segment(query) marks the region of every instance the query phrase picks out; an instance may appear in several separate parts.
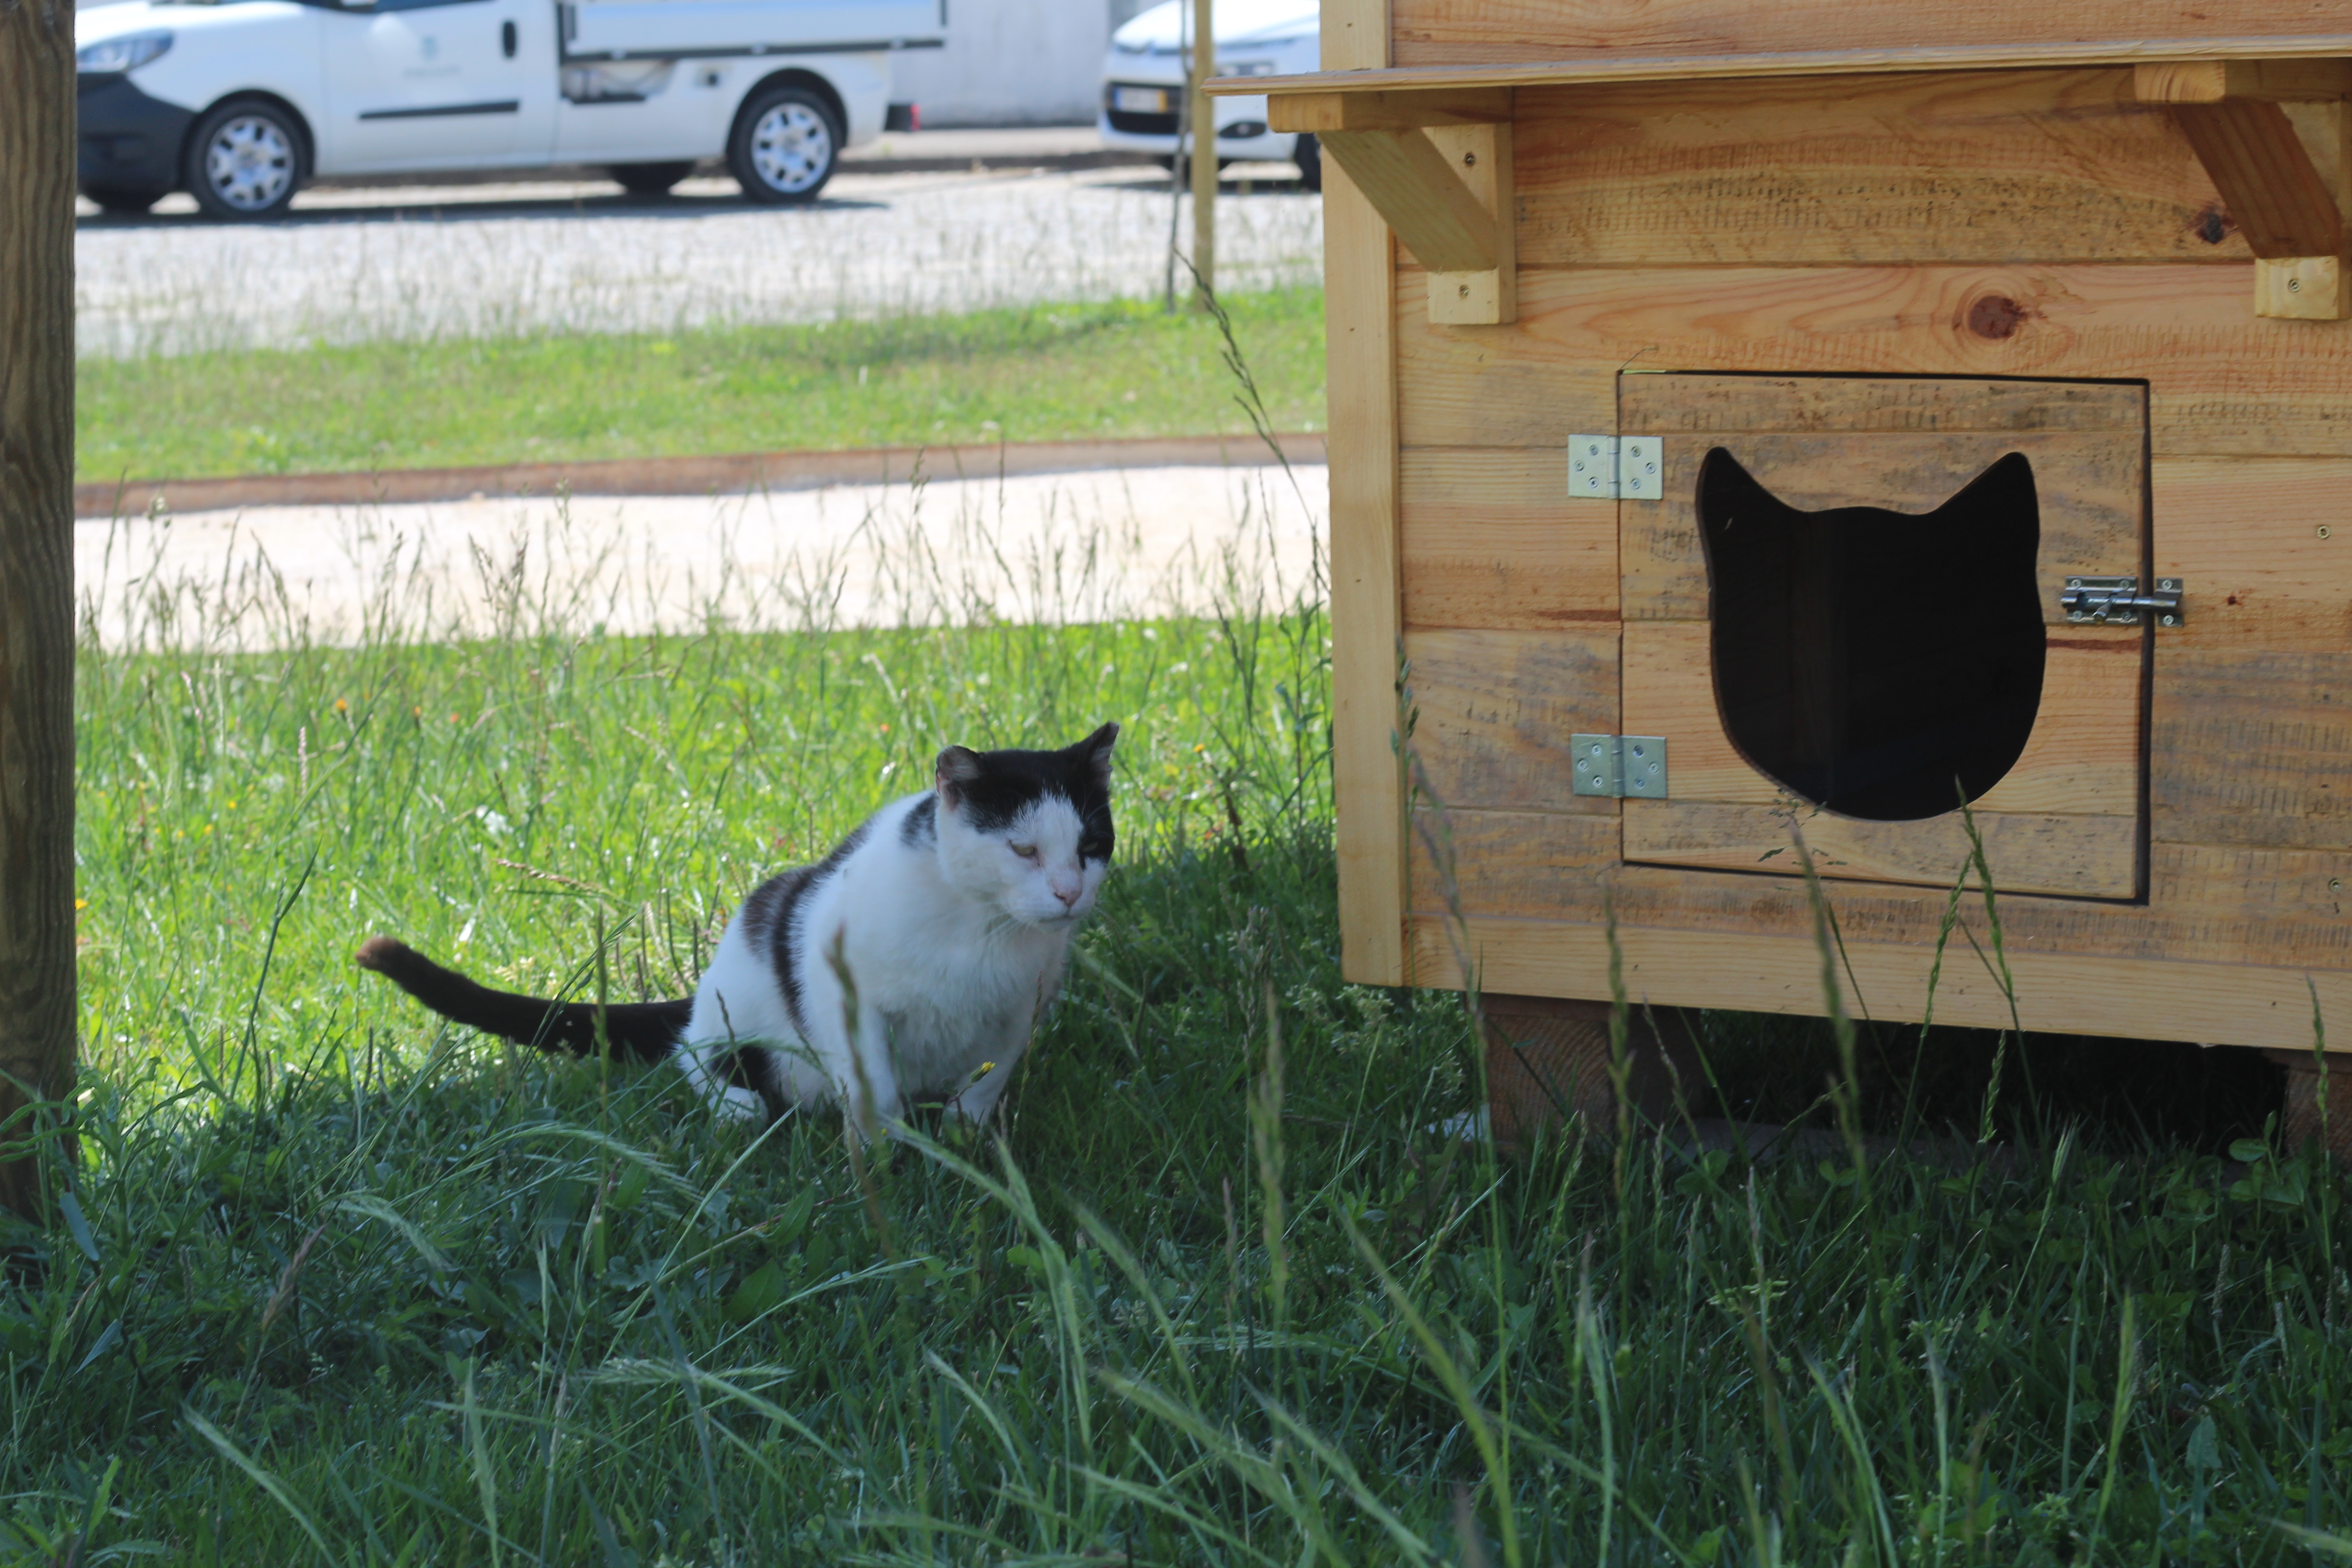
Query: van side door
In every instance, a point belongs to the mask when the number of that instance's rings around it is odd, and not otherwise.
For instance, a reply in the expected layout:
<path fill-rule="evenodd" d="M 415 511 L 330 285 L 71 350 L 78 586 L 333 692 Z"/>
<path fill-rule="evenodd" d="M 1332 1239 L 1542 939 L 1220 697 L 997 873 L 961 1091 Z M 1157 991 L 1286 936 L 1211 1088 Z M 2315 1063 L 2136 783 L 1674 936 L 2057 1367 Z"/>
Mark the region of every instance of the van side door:
<path fill-rule="evenodd" d="M 373 4 L 346 4 L 331 13 L 322 30 L 327 111 L 320 131 L 320 173 L 331 174 L 544 164 L 551 155 L 554 123 L 555 75 L 552 7 L 540 0 L 373 0 Z"/>

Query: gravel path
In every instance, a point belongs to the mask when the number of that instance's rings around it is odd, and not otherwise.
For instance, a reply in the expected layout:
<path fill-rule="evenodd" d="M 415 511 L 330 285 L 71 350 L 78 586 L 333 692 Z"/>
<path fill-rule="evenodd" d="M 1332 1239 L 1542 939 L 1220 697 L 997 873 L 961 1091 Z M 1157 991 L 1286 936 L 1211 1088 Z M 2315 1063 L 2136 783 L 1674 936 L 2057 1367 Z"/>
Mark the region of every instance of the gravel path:
<path fill-rule="evenodd" d="M 254 650 L 278 646 L 492 636 L 690 631 L 718 622 L 743 629 L 921 625 L 982 620 L 1052 623 L 1286 608 L 1302 592 L 1320 596 L 1318 541 L 1328 508 L 1325 468 L 1260 465 L 1181 467 L 828 488 L 731 496 L 490 500 L 358 507 L 279 507 L 77 523 L 77 579 L 84 631 L 111 649 L 184 647 Z"/>
<path fill-rule="evenodd" d="M 840 174 L 809 209 L 751 208 L 724 179 L 688 181 L 667 203 L 628 200 L 608 184 L 407 187 L 305 192 L 289 220 L 263 226 L 214 225 L 194 218 L 188 197 L 173 196 L 143 220 L 83 216 L 77 237 L 79 347 L 84 356 L 123 356 L 314 342 L 560 331 L 664 331 L 722 321 L 792 321 L 1157 294 L 1162 284 L 1171 206 L 1167 174 L 1154 167 L 1067 172 Z M 1255 166 L 1235 166 L 1218 210 L 1221 286 L 1234 291 L 1315 279 L 1320 268 L 1320 200 L 1285 179 L 1244 180 Z"/>

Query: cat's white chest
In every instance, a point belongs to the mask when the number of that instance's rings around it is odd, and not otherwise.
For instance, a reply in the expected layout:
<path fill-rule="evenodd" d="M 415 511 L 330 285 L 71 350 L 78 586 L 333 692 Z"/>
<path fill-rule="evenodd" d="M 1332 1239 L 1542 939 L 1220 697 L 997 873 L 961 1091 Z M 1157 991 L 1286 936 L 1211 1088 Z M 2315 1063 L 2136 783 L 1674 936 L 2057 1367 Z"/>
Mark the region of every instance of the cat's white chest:
<path fill-rule="evenodd" d="M 871 998 L 888 1033 L 890 1054 L 904 1086 L 919 1095 L 950 1090 L 1025 1034 L 1059 986 L 1068 942 L 1067 931 L 973 931 L 950 929 L 905 933 L 906 942 L 845 941 L 845 952 L 867 951 L 882 961 L 871 966 L 876 986 Z"/>

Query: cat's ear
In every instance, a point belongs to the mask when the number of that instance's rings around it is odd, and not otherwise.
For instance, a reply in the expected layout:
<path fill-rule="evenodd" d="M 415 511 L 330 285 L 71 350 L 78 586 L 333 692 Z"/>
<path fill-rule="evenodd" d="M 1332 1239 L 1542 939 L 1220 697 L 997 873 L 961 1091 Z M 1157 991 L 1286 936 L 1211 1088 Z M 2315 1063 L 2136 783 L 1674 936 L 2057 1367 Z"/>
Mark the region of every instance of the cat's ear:
<path fill-rule="evenodd" d="M 1110 779 L 1110 768 L 1113 748 L 1120 731 L 1118 724 L 1114 721 L 1106 723 L 1073 748 L 1091 772 L 1095 784 L 1108 790 Z"/>
<path fill-rule="evenodd" d="M 935 764 L 935 781 L 939 795 L 943 803 L 951 807 L 958 805 L 965 789 L 979 780 L 985 772 L 984 763 L 979 754 L 966 747 L 952 745 L 944 749 L 939 755 Z"/>

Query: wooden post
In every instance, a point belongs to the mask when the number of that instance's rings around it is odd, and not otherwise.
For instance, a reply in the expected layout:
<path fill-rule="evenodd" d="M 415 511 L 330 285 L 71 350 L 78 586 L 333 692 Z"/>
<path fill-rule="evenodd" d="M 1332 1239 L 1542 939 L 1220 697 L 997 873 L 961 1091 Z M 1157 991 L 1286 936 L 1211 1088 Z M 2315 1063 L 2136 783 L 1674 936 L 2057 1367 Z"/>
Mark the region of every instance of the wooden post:
<path fill-rule="evenodd" d="M 1324 195 L 1330 564 L 1334 722 L 1333 779 L 1343 973 L 1354 984 L 1398 985 L 1409 983 L 1405 940 L 1408 823 L 1397 731 L 1402 626 L 1399 488 L 1401 438 L 1397 395 L 1397 273 L 1392 231 L 1342 167 L 1326 163 Z M 1322 61 L 1328 69 L 1373 69 L 1390 65 L 1388 0 L 1323 0 Z"/>
<path fill-rule="evenodd" d="M 2280 1127 L 2280 1142 L 2289 1153 L 2299 1152 L 2305 1143 L 2319 1142 L 2338 1165 L 2352 1169 L 2352 1060 L 2340 1054 L 2330 1054 L 2324 1067 L 2310 1050 L 2268 1049 L 2262 1054 L 2285 1070 L 2285 1080 Z"/>
<path fill-rule="evenodd" d="M 39 1128 L 32 1102 L 70 1100 L 76 1060 L 72 681 L 75 110 L 74 12 L 71 0 L 0 0 L 0 1205 L 38 1219 L 46 1186 L 24 1141 Z"/>
<path fill-rule="evenodd" d="M 1193 205 L 1192 265 L 1198 276 L 1194 309 L 1205 310 L 1214 287 L 1215 205 L 1218 184 L 1214 101 L 1205 95 L 1205 86 L 1215 75 L 1216 52 L 1212 0 L 1192 0 L 1193 14 L 1193 58 L 1191 77 L 1191 184 Z"/>
<path fill-rule="evenodd" d="M 1481 999 L 1486 1018 L 1490 1127 L 1497 1143 L 1518 1144 L 1531 1141 L 1538 1128 L 1580 1114 L 1591 1132 L 1607 1139 L 1615 1135 L 1619 1093 L 1612 1076 L 1611 1003 L 1492 994 Z M 1628 1016 L 1626 1107 L 1646 1126 L 1668 1126 L 1677 1112 L 1676 1097 L 1694 1109 L 1705 1100 L 1706 1084 L 1698 1060 L 1694 1015 L 1683 1009 L 1635 1006 Z"/>

